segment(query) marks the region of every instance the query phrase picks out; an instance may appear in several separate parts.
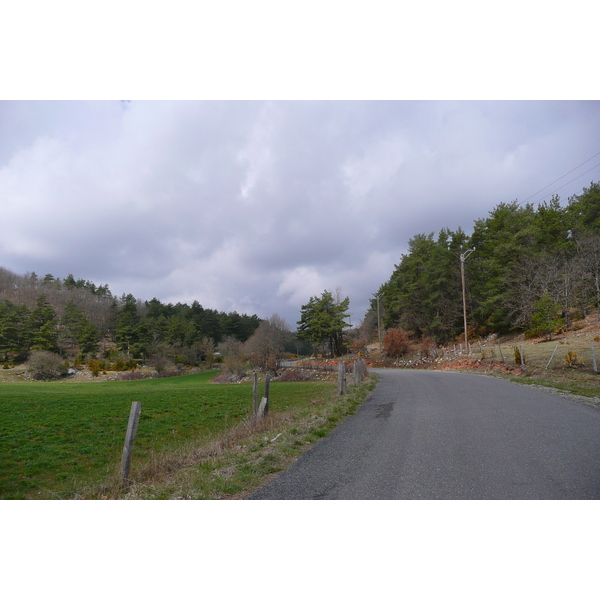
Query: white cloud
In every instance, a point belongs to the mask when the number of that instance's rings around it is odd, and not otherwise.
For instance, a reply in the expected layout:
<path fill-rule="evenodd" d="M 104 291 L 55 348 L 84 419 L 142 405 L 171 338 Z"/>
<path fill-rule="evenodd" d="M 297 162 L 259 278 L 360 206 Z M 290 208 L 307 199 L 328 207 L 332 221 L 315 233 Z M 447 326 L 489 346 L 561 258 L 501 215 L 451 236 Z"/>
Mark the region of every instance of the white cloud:
<path fill-rule="evenodd" d="M 361 319 L 369 298 L 390 275 L 411 236 L 445 227 L 470 229 L 474 219 L 484 217 L 498 202 L 527 197 L 598 151 L 600 103 L 324 102 L 133 102 L 124 109 L 118 102 L 0 103 L 0 165 L 0 265 L 21 272 L 69 274 L 109 284 L 115 292 L 176 302 L 197 299 L 207 307 L 269 316 L 275 312 L 294 323 L 309 297 L 340 286 L 350 296 L 355 322 Z M 560 193 L 564 198 L 600 176 L 596 171 Z"/>
<path fill-rule="evenodd" d="M 247 143 L 238 153 L 236 159 L 245 167 L 245 174 L 241 184 L 240 193 L 242 199 L 249 200 L 259 180 L 268 176 L 269 172 L 273 165 L 274 159 L 271 144 L 271 137 L 274 126 L 271 116 L 270 104 L 267 103 L 261 110 L 256 122 L 253 126 Z"/>
<path fill-rule="evenodd" d="M 283 272 L 282 276 L 282 280 L 277 290 L 277 296 L 284 298 L 289 305 L 296 307 L 307 302 L 311 296 L 318 296 L 326 289 L 331 287 L 331 282 L 325 274 L 319 272 L 316 267 L 300 266 Z"/>
<path fill-rule="evenodd" d="M 341 168 L 343 179 L 349 190 L 350 197 L 359 205 L 373 191 L 379 188 L 388 188 L 393 182 L 399 170 L 405 162 L 411 151 L 410 145 L 403 135 L 397 135 L 392 137 L 374 141 L 372 145 L 364 149 L 362 156 L 350 158 Z"/>

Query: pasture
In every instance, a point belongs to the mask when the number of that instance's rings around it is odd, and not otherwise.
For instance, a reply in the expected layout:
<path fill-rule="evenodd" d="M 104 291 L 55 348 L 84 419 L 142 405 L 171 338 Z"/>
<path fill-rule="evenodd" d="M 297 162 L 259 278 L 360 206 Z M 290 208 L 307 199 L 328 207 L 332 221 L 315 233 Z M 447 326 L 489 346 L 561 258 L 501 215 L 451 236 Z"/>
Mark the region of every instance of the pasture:
<path fill-rule="evenodd" d="M 173 452 L 189 443 L 205 443 L 241 423 L 251 415 L 252 389 L 251 384 L 211 384 L 215 371 L 164 379 L 80 383 L 68 382 L 46 383 L 38 382 L 4 383 L 0 385 L 0 499 L 57 499 L 78 498 L 81 490 L 109 480 L 117 473 L 132 401 L 141 401 L 142 411 L 133 456 L 131 476 L 154 454 Z M 270 395 L 271 411 L 292 411 L 306 406 L 309 400 L 322 394 L 331 396 L 336 386 L 330 382 L 311 382 L 295 383 L 273 382 Z"/>

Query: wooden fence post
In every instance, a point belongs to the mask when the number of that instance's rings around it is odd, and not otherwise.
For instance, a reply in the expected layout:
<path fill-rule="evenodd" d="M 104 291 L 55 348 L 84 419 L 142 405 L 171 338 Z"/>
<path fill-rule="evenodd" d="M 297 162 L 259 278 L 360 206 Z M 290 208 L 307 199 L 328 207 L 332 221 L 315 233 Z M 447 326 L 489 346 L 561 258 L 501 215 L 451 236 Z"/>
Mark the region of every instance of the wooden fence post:
<path fill-rule="evenodd" d="M 340 361 L 338 365 L 338 395 L 343 395 L 345 392 L 345 362 Z"/>
<path fill-rule="evenodd" d="M 258 418 L 262 418 L 266 417 L 269 411 L 269 401 L 270 379 L 271 379 L 270 374 L 267 373 L 265 380 L 265 387 L 264 396 L 261 401 L 257 411 Z"/>
<path fill-rule="evenodd" d="M 265 389 L 264 396 L 267 400 L 267 405 L 268 407 L 269 398 L 270 386 L 271 376 L 268 372 L 265 378 Z"/>
<path fill-rule="evenodd" d="M 253 415 L 257 415 L 259 406 L 258 393 L 258 373 L 255 371 L 253 374 Z"/>
<path fill-rule="evenodd" d="M 559 344 L 557 344 L 552 354 L 550 359 L 545 368 L 546 371 L 549 367 L 552 361 L 559 346 Z"/>
<path fill-rule="evenodd" d="M 346 372 L 346 365 L 344 361 L 344 365 L 343 369 L 344 373 L 343 382 L 344 393 L 347 393 L 348 389 L 348 384 Z"/>
<path fill-rule="evenodd" d="M 519 344 L 520 354 L 520 358 L 521 366 L 524 366 L 525 364 L 525 359 L 523 351 L 522 344 Z"/>
<path fill-rule="evenodd" d="M 498 341 L 498 346 L 500 354 L 502 361 L 506 363 L 506 361 L 502 352 L 502 349 L 500 344 Z"/>
<path fill-rule="evenodd" d="M 128 424 L 121 462 L 120 478 L 122 483 L 125 483 L 129 477 L 131 459 L 141 411 L 141 402 L 137 401 L 132 402 Z"/>
<path fill-rule="evenodd" d="M 597 366 L 596 357 L 593 342 L 591 345 L 592 358 L 593 364 L 593 369 L 594 373 L 598 373 Z"/>
<path fill-rule="evenodd" d="M 353 377 L 354 385 L 357 386 L 361 384 L 364 377 L 364 361 L 361 357 L 355 361 L 353 369 L 354 369 L 353 373 Z"/>

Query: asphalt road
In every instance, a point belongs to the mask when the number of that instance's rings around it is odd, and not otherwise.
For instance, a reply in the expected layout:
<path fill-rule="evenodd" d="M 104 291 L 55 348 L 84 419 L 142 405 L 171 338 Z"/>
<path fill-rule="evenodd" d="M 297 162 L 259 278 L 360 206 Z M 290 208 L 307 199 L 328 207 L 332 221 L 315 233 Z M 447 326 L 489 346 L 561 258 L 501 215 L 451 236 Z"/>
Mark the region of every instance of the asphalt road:
<path fill-rule="evenodd" d="M 357 412 L 307 452 L 287 470 L 251 495 L 248 499 L 600 499 L 600 410 L 572 399 L 503 380 L 468 374 L 414 370 L 375 370 L 382 376 L 378 386 Z"/>

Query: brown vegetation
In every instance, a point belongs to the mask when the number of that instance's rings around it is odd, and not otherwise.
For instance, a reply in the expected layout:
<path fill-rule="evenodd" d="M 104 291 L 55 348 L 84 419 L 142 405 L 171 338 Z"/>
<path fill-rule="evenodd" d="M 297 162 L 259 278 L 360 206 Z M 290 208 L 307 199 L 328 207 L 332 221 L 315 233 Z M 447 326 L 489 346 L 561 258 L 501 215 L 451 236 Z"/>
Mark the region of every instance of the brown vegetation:
<path fill-rule="evenodd" d="M 400 328 L 391 328 L 386 333 L 382 342 L 383 350 L 385 354 L 392 357 L 396 357 L 404 355 L 409 349 L 410 342 L 408 333 L 404 330 Z"/>

